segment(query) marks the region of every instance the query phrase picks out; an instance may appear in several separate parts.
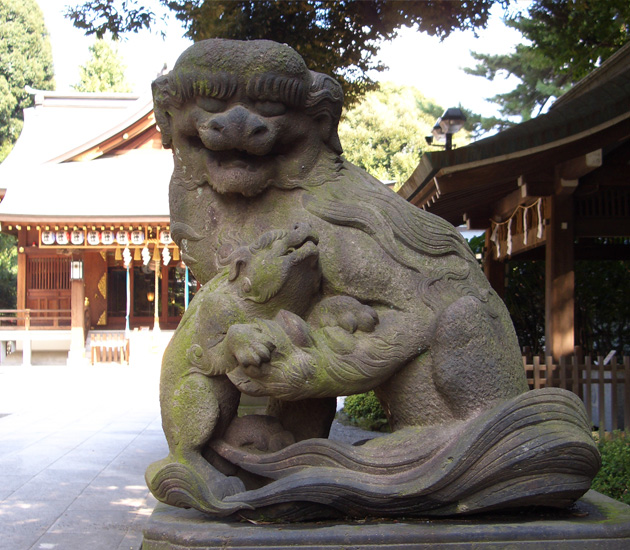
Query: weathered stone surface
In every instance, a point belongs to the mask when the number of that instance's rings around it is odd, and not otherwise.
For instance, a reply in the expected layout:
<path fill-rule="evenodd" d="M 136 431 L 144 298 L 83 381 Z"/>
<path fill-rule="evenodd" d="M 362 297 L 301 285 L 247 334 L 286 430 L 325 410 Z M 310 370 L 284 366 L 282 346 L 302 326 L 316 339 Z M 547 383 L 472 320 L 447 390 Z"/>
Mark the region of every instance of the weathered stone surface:
<path fill-rule="evenodd" d="M 475 516 L 463 518 L 410 520 L 405 518 L 398 521 L 377 520 L 337 522 L 318 522 L 314 524 L 276 524 L 258 525 L 209 520 L 198 512 L 159 505 L 153 513 L 145 531 L 143 550 L 201 550 L 220 549 L 250 550 L 264 548 L 320 549 L 325 548 L 377 548 L 387 550 L 396 550 L 422 548 L 457 550 L 469 550 L 473 548 L 489 548 L 523 550 L 555 549 L 612 550 L 624 550 L 630 547 L 630 507 L 590 490 L 571 510 L 553 511 L 537 509 L 527 512 Z"/>
<path fill-rule="evenodd" d="M 330 77 L 309 71 L 300 56 L 289 47 L 271 42 L 210 40 L 195 44 L 181 55 L 172 72 L 154 82 L 155 111 L 165 147 L 174 149 L 174 169 L 170 188 L 171 230 L 186 263 L 204 286 L 194 298 L 164 356 L 160 398 L 169 456 L 147 468 L 147 483 L 158 500 L 177 506 L 192 507 L 214 517 L 297 520 L 337 517 L 441 515 L 536 504 L 565 507 L 585 493 L 600 464 L 583 407 L 575 395 L 559 390 L 528 392 L 519 349 L 507 310 L 487 281 L 462 236 L 444 220 L 413 207 L 369 175 L 342 159 L 337 127 L 342 105 L 341 87 Z M 336 396 L 376 390 L 394 433 L 358 447 L 327 441 Z M 240 394 L 271 397 L 267 415 L 235 419 Z"/>

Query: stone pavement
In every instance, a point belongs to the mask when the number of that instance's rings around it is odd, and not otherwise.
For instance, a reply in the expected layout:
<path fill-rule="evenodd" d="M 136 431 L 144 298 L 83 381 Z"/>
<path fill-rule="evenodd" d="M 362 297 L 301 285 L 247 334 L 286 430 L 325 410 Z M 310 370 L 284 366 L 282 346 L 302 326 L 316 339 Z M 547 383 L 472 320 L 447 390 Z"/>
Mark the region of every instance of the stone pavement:
<path fill-rule="evenodd" d="M 0 550 L 138 550 L 141 546 L 143 526 L 156 503 L 144 483 L 144 470 L 150 462 L 165 455 L 167 448 L 160 422 L 158 398 L 159 360 L 149 365 L 137 366 L 106 365 L 77 368 L 56 365 L 24 367 L 12 365 L 0 366 Z"/>
<path fill-rule="evenodd" d="M 142 542 L 142 530 L 156 503 L 145 484 L 144 471 L 149 463 L 166 455 L 167 447 L 161 427 L 158 398 L 159 359 L 154 358 L 144 364 L 73 367 L 62 365 L 20 366 L 18 362 L 0 366 L 0 550 L 139 550 Z M 350 442 L 376 435 L 355 428 L 334 423 L 331 437 Z"/>

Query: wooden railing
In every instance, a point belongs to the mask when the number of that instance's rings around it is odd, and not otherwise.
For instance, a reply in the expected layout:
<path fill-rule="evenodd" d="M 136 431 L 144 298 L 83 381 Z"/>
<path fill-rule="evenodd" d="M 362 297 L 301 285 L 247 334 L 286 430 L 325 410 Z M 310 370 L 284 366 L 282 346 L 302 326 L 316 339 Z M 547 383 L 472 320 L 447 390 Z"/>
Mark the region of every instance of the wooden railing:
<path fill-rule="evenodd" d="M 554 363 L 552 357 L 522 356 L 528 383 L 531 389 L 550 387 L 557 387 L 569 390 L 578 395 L 583 401 L 592 425 L 602 431 L 621 429 L 630 430 L 630 356 L 619 357 L 615 355 L 592 357 L 584 355 L 577 349 L 575 354 Z"/>
<path fill-rule="evenodd" d="M 71 310 L 48 309 L 44 310 L 40 309 L 0 309 L 0 329 L 30 330 L 34 328 L 38 329 L 51 329 L 70 328 L 71 324 Z"/>

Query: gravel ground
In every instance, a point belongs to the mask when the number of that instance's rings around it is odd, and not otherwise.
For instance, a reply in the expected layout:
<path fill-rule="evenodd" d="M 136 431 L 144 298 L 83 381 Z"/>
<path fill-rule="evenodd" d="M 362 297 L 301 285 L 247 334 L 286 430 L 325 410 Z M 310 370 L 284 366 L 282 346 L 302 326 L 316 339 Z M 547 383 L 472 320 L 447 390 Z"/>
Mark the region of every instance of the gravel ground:
<path fill-rule="evenodd" d="M 351 444 L 368 439 L 372 439 L 386 434 L 378 432 L 367 431 L 357 427 L 343 424 L 337 420 L 332 423 L 329 439 L 335 440 Z"/>

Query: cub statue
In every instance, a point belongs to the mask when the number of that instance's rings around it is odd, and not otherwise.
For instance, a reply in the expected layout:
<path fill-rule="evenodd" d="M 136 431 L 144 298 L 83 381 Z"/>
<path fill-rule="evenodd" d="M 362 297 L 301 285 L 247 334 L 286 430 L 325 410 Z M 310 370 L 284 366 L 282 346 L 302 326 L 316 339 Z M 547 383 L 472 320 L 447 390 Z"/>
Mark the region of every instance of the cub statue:
<path fill-rule="evenodd" d="M 306 325 L 299 315 L 304 315 L 319 292 L 321 280 L 317 235 L 307 223 L 295 223 L 291 229 L 265 232 L 253 245 L 239 247 L 220 261 L 225 267 L 195 295 L 164 354 L 160 388 L 163 427 L 169 447 L 169 456 L 149 466 L 146 474 L 147 484 L 158 499 L 169 504 L 219 513 L 226 508 L 231 514 L 233 506 L 222 505 L 222 498 L 245 490 L 245 485 L 224 462 L 213 454 L 207 443 L 229 431 L 244 445 L 253 428 L 256 432 L 254 443 L 260 450 L 278 450 L 304 436 L 300 430 L 286 431 L 273 417 L 248 419 L 244 435 L 239 432 L 236 414 L 241 394 L 225 375 L 239 366 L 246 374 L 249 368 L 270 360 L 271 341 L 257 342 L 249 339 L 249 331 L 239 333 L 239 324 L 253 319 L 274 321 L 285 336 L 297 345 L 306 346 L 310 342 Z M 330 312 L 339 311 L 333 323 L 338 326 L 345 325 L 348 331 L 372 331 L 377 322 L 375 310 L 350 298 L 332 297 L 318 303 L 314 316 L 320 320 L 324 307 L 329 322 L 333 322 Z M 328 414 L 323 415 L 321 430 L 327 430 L 335 410 L 335 401 L 327 404 Z"/>
<path fill-rule="evenodd" d="M 337 128 L 343 103 L 342 87 L 331 77 L 308 70 L 302 58 L 288 46 L 269 41 L 234 41 L 215 39 L 195 43 L 180 56 L 172 71 L 153 82 L 155 113 L 165 147 L 173 150 L 174 167 L 169 194 L 172 233 L 183 259 L 203 286 L 166 351 L 163 365 L 161 403 L 170 457 L 148 468 L 149 486 L 157 497 L 176 506 L 192 506 L 211 516 L 299 520 L 340 516 L 448 515 L 531 505 L 567 506 L 586 492 L 601 463 L 582 403 L 572 393 L 556 389 L 528 390 L 516 336 L 505 305 L 490 286 L 462 236 L 444 220 L 412 206 L 367 173 L 343 159 Z M 354 446 L 328 439 L 332 399 L 374 389 L 388 417 L 392 434 Z M 242 246 L 291 226 L 285 240 L 298 240 L 296 250 L 316 248 L 318 262 L 303 261 L 284 271 L 273 261 L 236 261 Z M 268 417 L 235 417 L 239 393 L 269 397 Z M 255 444 L 242 434 L 257 431 L 263 434 Z M 232 257 L 230 268 L 223 268 L 222 259 Z M 261 299 L 247 299 L 254 288 Z"/>

